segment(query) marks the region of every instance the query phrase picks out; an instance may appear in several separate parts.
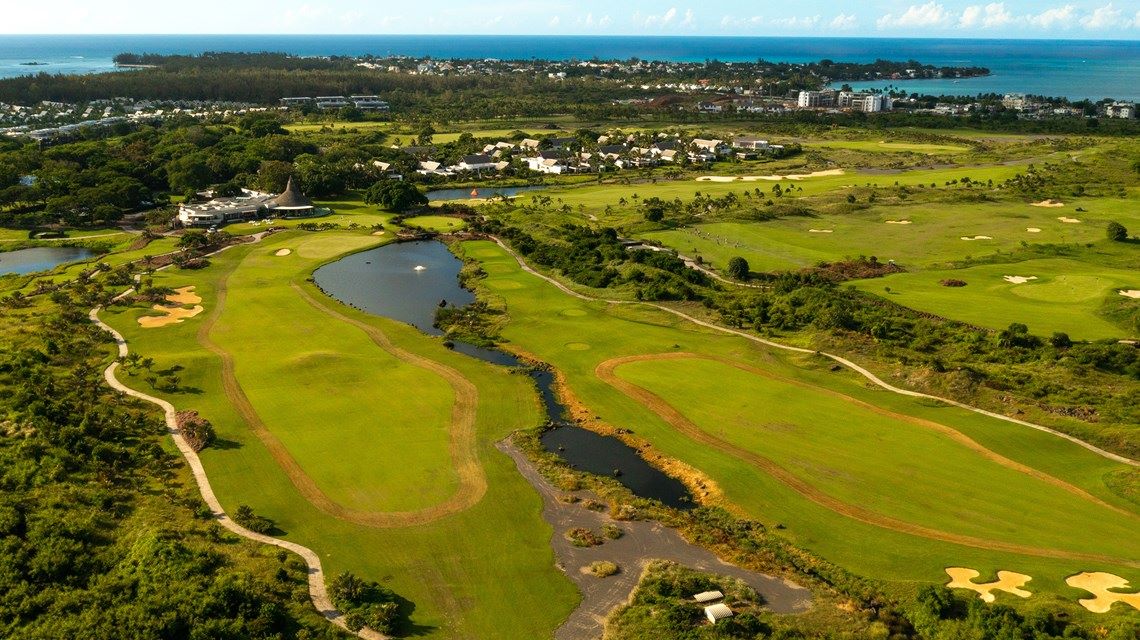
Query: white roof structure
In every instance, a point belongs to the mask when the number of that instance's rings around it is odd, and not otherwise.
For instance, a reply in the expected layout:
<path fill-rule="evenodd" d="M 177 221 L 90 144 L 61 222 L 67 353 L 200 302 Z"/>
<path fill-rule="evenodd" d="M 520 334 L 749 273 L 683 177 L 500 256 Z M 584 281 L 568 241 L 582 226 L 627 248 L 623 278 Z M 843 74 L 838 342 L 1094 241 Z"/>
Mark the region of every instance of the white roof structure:
<path fill-rule="evenodd" d="M 722 603 L 718 603 L 705 607 L 704 610 L 705 614 L 709 621 L 714 624 L 718 621 L 733 616 L 732 610 L 726 605 Z"/>
<path fill-rule="evenodd" d="M 722 599 L 724 596 L 722 592 L 718 590 L 708 591 L 695 594 L 692 599 L 698 603 L 704 603 L 711 602 Z"/>

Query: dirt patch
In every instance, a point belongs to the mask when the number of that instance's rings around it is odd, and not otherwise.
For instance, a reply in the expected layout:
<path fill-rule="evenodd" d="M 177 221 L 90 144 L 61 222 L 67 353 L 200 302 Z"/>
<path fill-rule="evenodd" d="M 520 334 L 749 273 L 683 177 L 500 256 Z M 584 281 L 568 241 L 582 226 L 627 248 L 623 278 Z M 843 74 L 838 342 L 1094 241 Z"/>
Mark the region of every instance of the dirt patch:
<path fill-rule="evenodd" d="M 1029 598 L 1033 593 L 1020 589 L 1033 578 L 1027 575 L 1006 571 L 997 571 L 998 581 L 982 584 L 971 581 L 981 575 L 978 571 L 972 569 L 956 567 L 952 567 L 945 570 L 951 579 L 946 586 L 953 589 L 968 589 L 978 592 L 981 599 L 988 603 L 995 602 L 994 590 L 1004 591 L 1022 598 Z"/>
<path fill-rule="evenodd" d="M 1026 228 L 1027 233 L 1040 233 L 1042 230 L 1039 228 L 1033 227 Z"/>
<path fill-rule="evenodd" d="M 291 254 L 293 250 L 286 248 L 277 250 L 274 255 L 280 257 L 286 256 Z"/>
<path fill-rule="evenodd" d="M 1006 275 L 1002 277 L 1006 281 L 1013 284 L 1023 284 L 1030 281 L 1039 279 L 1035 276 L 1016 276 Z"/>
<path fill-rule="evenodd" d="M 977 235 L 972 237 L 968 236 L 962 236 L 961 240 L 967 241 L 986 240 L 992 240 L 993 238 L 989 236 L 981 235 Z"/>
<path fill-rule="evenodd" d="M 1123 602 L 1140 611 L 1140 592 L 1134 593 L 1120 593 L 1112 590 L 1129 589 L 1129 580 L 1116 575 L 1100 572 L 1084 572 L 1067 578 L 1065 583 L 1072 587 L 1085 590 L 1094 594 L 1094 598 L 1082 599 L 1078 601 L 1085 609 L 1095 613 L 1107 613 L 1116 602 Z"/>
<path fill-rule="evenodd" d="M 1049 208 L 1060 208 L 1065 206 L 1063 202 L 1058 201 L 1050 199 L 1047 199 L 1036 203 L 1032 203 L 1031 207 L 1032 206 L 1036 207 Z"/>
<path fill-rule="evenodd" d="M 727 182 L 742 181 L 746 182 L 757 181 L 781 181 L 786 180 L 797 181 L 810 178 L 836 176 L 842 175 L 846 172 L 842 169 L 830 169 L 832 170 L 818 171 L 807 174 L 768 175 L 760 176 L 706 176 L 698 177 L 696 181 L 719 182 Z"/>
<path fill-rule="evenodd" d="M 1060 222 L 1070 224 L 1078 224 L 1082 222 L 1080 219 L 1062 216 L 1057 218 Z"/>
<path fill-rule="evenodd" d="M 884 222 L 887 224 L 900 225 L 909 225 L 913 222 L 909 220 L 888 220 Z"/>
<path fill-rule="evenodd" d="M 1140 290 L 1119 290 L 1118 293 L 1122 296 L 1135 299 L 1140 299 Z"/>
<path fill-rule="evenodd" d="M 829 229 L 809 229 L 809 233 L 816 233 L 829 234 L 833 233 L 833 230 Z"/>
<path fill-rule="evenodd" d="M 596 496 L 584 491 L 574 493 L 575 501 L 571 504 L 558 498 L 567 494 L 552 486 L 538 472 L 524 454 L 507 441 L 495 445 L 512 458 L 524 478 L 533 485 L 543 498 L 543 517 L 554 529 L 551 540 L 558 566 L 583 594 L 581 603 L 554 635 L 556 640 L 571 640 L 600 637 L 605 616 L 614 608 L 627 600 L 637 583 L 642 569 L 652 560 L 669 560 L 696 570 L 740 579 L 765 597 L 767 609 L 777 613 L 798 613 L 810 608 L 812 600 L 810 591 L 785 579 L 748 570 L 722 561 L 714 553 L 686 541 L 678 532 L 655 521 L 615 521 L 607 514 L 591 510 L 584 505 Z M 560 532 L 577 528 L 600 530 L 607 524 L 618 524 L 625 532 L 619 539 L 607 539 L 599 546 L 577 547 Z M 612 563 L 621 568 L 617 573 L 600 580 L 590 567 L 600 561 Z"/>
<path fill-rule="evenodd" d="M 577 351 L 585 351 L 590 349 L 592 346 L 586 343 L 576 342 L 570 342 L 565 344 L 566 348 L 570 350 Z"/>

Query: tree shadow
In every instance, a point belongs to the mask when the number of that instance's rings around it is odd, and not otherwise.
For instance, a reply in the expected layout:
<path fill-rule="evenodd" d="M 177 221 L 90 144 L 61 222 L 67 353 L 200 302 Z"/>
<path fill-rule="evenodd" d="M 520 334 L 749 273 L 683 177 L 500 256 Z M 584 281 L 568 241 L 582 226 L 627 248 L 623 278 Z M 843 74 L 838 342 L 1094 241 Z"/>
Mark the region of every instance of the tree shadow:
<path fill-rule="evenodd" d="M 436 631 L 438 631 L 438 627 L 416 623 L 411 619 L 416 607 L 415 603 L 397 594 L 391 595 L 391 601 L 397 604 L 399 617 L 397 622 L 394 626 L 394 635 L 402 637 L 413 637 L 424 636 Z"/>
<path fill-rule="evenodd" d="M 234 450 L 242 448 L 244 445 L 237 441 L 216 437 L 209 445 L 210 448 L 221 450 Z"/>

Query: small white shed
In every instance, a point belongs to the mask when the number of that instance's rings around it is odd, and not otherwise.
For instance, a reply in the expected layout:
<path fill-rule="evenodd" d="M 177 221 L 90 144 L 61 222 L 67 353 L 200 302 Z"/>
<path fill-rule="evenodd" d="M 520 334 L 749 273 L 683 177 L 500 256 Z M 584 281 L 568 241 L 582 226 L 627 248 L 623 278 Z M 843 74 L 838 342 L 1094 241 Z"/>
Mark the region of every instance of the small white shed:
<path fill-rule="evenodd" d="M 714 624 L 720 620 L 733 616 L 732 610 L 726 605 L 722 603 L 718 603 L 705 607 L 704 610 L 705 614 L 709 621 Z"/>

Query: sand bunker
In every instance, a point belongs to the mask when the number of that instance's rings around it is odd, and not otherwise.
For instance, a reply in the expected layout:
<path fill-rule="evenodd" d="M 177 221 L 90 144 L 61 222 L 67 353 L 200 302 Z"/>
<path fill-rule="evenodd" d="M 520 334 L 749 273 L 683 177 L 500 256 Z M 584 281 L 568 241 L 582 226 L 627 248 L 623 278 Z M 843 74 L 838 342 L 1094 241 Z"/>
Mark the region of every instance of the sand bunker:
<path fill-rule="evenodd" d="M 1090 611 L 1096 613 L 1107 613 L 1115 602 L 1122 602 L 1140 610 L 1140 592 L 1134 593 L 1121 593 L 1110 591 L 1110 589 L 1124 589 L 1129 588 L 1129 581 L 1122 577 L 1107 573 L 1099 572 L 1084 572 L 1067 578 L 1066 583 L 1072 587 L 1082 589 L 1094 594 L 1094 598 L 1082 599 L 1077 602 Z"/>
<path fill-rule="evenodd" d="M 287 248 L 283 248 L 275 252 L 275 256 L 286 256 L 291 254 L 292 250 Z"/>
<path fill-rule="evenodd" d="M 1000 571 L 996 574 L 999 579 L 995 582 L 982 584 L 971 582 L 981 574 L 977 571 L 972 569 L 956 567 L 952 567 L 945 570 L 951 579 L 946 586 L 950 588 L 968 589 L 978 592 L 981 599 L 989 604 L 995 601 L 994 590 L 1001 590 L 1023 598 L 1029 597 L 1033 594 L 1020 588 L 1032 579 L 1030 576 L 1007 571 Z"/>
<path fill-rule="evenodd" d="M 1140 290 L 1118 290 L 1119 295 L 1127 297 L 1136 299 L 1140 299 Z"/>
<path fill-rule="evenodd" d="M 811 178 L 843 175 L 845 172 L 841 169 L 830 169 L 832 170 L 818 171 L 807 174 L 769 175 L 761 176 L 706 176 L 698 177 L 697 181 L 717 182 L 752 181 L 779 181 L 788 180 L 797 181 Z"/>
<path fill-rule="evenodd" d="M 834 232 L 830 229 L 809 229 L 810 234 L 811 233 L 825 233 L 829 234 Z"/>
<path fill-rule="evenodd" d="M 908 220 L 887 220 L 885 224 L 904 225 L 908 225 L 912 224 L 912 221 Z"/>
<path fill-rule="evenodd" d="M 203 300 L 194 292 L 195 286 L 187 286 L 175 290 L 173 294 L 169 294 L 164 298 L 170 303 L 179 305 L 196 304 L 200 303 Z"/>
<path fill-rule="evenodd" d="M 989 236 L 981 235 L 971 237 L 967 236 L 961 236 L 961 240 L 967 241 L 984 240 L 992 240 L 993 238 Z"/>
<path fill-rule="evenodd" d="M 381 236 L 385 235 L 385 231 L 377 231 L 371 234 L 374 236 Z"/>
<path fill-rule="evenodd" d="M 1048 199 L 1040 202 L 1034 203 L 1030 206 L 1038 207 L 1051 208 L 1059 208 L 1065 206 L 1063 202 Z"/>
<path fill-rule="evenodd" d="M 1073 218 L 1063 216 L 1056 218 L 1060 221 L 1064 223 L 1075 224 L 1081 223 L 1081 220 Z"/>
<path fill-rule="evenodd" d="M 1030 228 L 1026 228 L 1026 231 L 1030 233 L 1040 233 L 1042 229 L 1034 227 L 1028 227 Z"/>
<path fill-rule="evenodd" d="M 175 290 L 175 292 L 164 297 L 169 305 L 156 304 L 151 308 L 163 314 L 158 316 L 143 316 L 138 319 L 138 323 L 144 328 L 155 328 L 180 323 L 185 319 L 194 317 L 203 312 L 204 308 L 200 305 L 201 299 L 197 294 L 193 293 L 195 286 L 187 286 Z M 191 304 L 196 306 L 188 309 L 182 306 Z"/>
<path fill-rule="evenodd" d="M 1027 277 L 1021 276 L 1014 276 L 1006 275 L 1002 277 L 1006 281 L 1013 284 L 1023 284 L 1030 281 L 1039 279 L 1035 276 L 1031 276 Z"/>

